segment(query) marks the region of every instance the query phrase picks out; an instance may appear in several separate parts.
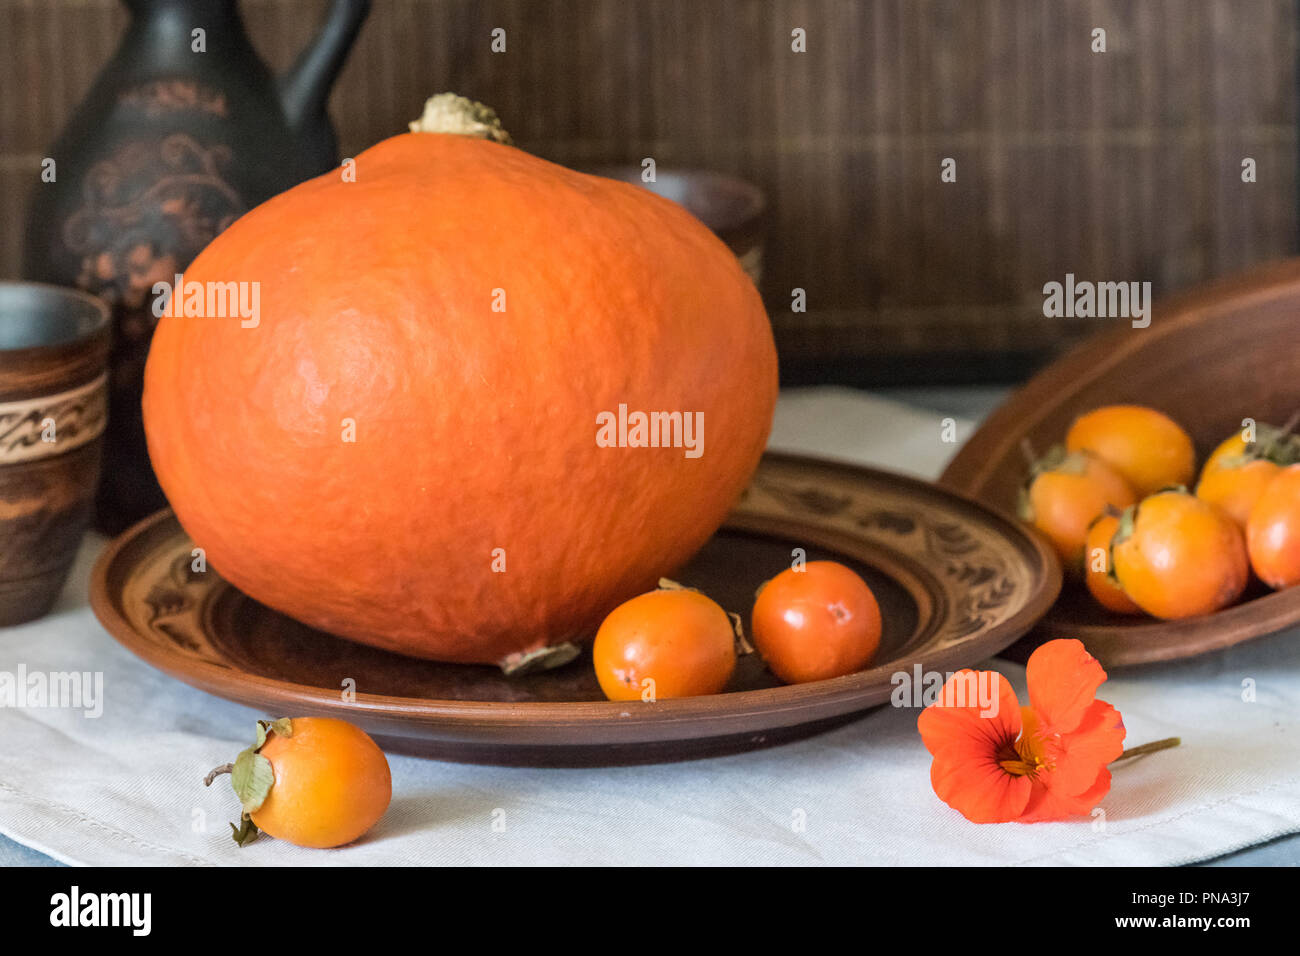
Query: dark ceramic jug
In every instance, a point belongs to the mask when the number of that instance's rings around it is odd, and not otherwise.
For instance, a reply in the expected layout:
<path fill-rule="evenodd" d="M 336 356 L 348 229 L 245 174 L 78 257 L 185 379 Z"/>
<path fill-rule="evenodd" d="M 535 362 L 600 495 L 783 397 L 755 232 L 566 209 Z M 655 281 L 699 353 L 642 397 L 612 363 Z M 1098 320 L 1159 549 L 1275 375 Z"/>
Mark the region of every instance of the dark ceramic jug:
<path fill-rule="evenodd" d="M 274 78 L 250 45 L 235 0 L 125 0 L 133 16 L 121 45 L 49 153 L 27 217 L 25 273 L 32 279 L 79 287 L 106 300 L 115 311 L 107 430 L 96 523 L 111 534 L 166 504 L 148 462 L 140 409 L 143 369 L 155 320 L 152 309 L 154 283 L 172 281 L 209 241 L 250 207 L 338 163 L 336 141 L 325 110 L 329 90 L 369 9 L 369 0 L 335 0 L 321 33 L 285 76 Z"/>

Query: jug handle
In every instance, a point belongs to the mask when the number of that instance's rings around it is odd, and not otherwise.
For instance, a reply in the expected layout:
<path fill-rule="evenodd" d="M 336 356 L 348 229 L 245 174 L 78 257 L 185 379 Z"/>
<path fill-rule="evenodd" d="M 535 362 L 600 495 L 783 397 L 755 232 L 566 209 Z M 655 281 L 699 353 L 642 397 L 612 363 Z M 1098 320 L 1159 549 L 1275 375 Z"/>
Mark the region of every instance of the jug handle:
<path fill-rule="evenodd" d="M 324 112 L 330 89 L 341 68 L 362 24 L 369 12 L 372 0 L 335 0 L 326 20 L 316 38 L 299 56 L 291 68 L 278 79 L 277 86 L 280 102 L 291 129 L 300 130 L 308 120 Z"/>

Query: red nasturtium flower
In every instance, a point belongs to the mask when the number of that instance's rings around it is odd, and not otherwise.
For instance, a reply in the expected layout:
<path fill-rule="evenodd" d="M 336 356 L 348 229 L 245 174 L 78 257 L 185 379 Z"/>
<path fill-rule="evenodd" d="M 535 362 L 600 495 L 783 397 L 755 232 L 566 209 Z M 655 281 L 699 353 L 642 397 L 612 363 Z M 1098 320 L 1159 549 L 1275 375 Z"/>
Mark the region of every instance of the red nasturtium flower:
<path fill-rule="evenodd" d="M 1090 812 L 1109 791 L 1111 776 L 1107 765 L 1123 753 L 1124 727 L 1120 713 L 1108 703 L 1093 699 L 1097 689 L 1107 678 L 1103 669 L 1078 640 L 1053 640 L 1039 647 L 1026 664 L 1030 704 L 1022 708 L 1009 682 L 1000 673 L 965 670 L 953 675 L 943 686 L 938 700 L 922 712 L 917 723 L 925 745 L 932 755 L 931 782 L 938 797 L 974 823 L 1055 821 Z M 995 693 L 984 695 L 984 706 L 975 690 L 980 680 Z"/>

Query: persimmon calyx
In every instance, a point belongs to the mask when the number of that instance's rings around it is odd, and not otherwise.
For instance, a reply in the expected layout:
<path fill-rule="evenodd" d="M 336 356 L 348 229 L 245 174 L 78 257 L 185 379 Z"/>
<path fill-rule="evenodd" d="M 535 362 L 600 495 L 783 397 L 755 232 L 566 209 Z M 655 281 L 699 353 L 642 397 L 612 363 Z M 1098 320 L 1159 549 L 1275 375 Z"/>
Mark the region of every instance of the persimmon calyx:
<path fill-rule="evenodd" d="M 1140 503 L 1126 507 L 1119 515 L 1116 528 L 1107 547 L 1107 578 L 1114 586 L 1124 590 L 1118 576 L 1114 556 L 1114 549 L 1129 539 L 1134 534 L 1138 511 Z"/>
<path fill-rule="evenodd" d="M 243 814 L 241 818 L 239 825 L 233 823 L 229 824 L 232 830 L 232 836 L 234 840 L 241 848 L 254 841 L 260 833 L 259 829 L 252 821 L 248 814 Z"/>
<path fill-rule="evenodd" d="M 741 616 L 737 613 L 723 610 L 731 621 L 735 637 L 734 647 L 737 656 L 743 656 L 754 653 L 755 649 L 745 635 Z M 659 590 L 668 591 L 692 591 L 696 593 L 701 593 L 698 589 L 689 587 L 669 578 L 661 577 L 658 584 Z M 756 593 L 760 592 L 767 582 L 763 583 Z"/>
<path fill-rule="evenodd" d="M 481 103 L 450 92 L 436 94 L 426 100 L 421 117 L 408 125 L 411 133 L 446 133 L 480 138 L 509 145 L 513 143 L 510 135 L 502 126 L 500 119 L 492 108 Z"/>
<path fill-rule="evenodd" d="M 1020 519 L 1030 523 L 1035 522 L 1035 510 L 1033 506 L 1030 491 L 1037 479 L 1045 474 L 1054 473 L 1082 476 L 1087 474 L 1089 457 L 1084 451 L 1069 452 L 1063 444 L 1054 444 L 1040 457 L 1033 457 L 1032 447 L 1027 438 L 1021 443 L 1029 466 L 1026 477 L 1017 490 L 1016 513 Z"/>
<path fill-rule="evenodd" d="M 1040 457 L 1030 461 L 1028 479 L 1025 484 L 1030 486 L 1034 479 L 1045 473 L 1057 472 L 1079 476 L 1086 474 L 1089 460 L 1088 454 L 1082 451 L 1069 451 L 1064 444 L 1054 444 Z"/>
<path fill-rule="evenodd" d="M 737 656 L 744 656 L 755 653 L 755 648 L 745 635 L 741 616 L 735 612 L 725 612 L 732 622 L 735 635 L 735 652 Z"/>
<path fill-rule="evenodd" d="M 240 800 L 244 813 L 250 814 L 260 809 L 268 796 L 274 783 L 274 772 L 270 761 L 251 747 L 241 752 L 234 762 L 231 773 L 231 782 L 232 788 Z"/>
<path fill-rule="evenodd" d="M 1022 486 L 1017 490 L 1016 511 L 1017 517 L 1026 522 L 1033 523 L 1035 519 L 1035 510 L 1027 487 Z"/>
<path fill-rule="evenodd" d="M 1240 467 L 1256 461 L 1265 461 L 1284 467 L 1300 462 L 1300 435 L 1295 434 L 1296 417 L 1280 428 L 1266 424 L 1257 425 L 1256 440 L 1246 444 L 1242 452 L 1222 458 L 1220 465 L 1226 468 Z"/>
<path fill-rule="evenodd" d="M 225 764 L 211 770 L 204 779 L 205 786 L 210 786 L 217 776 L 230 773 L 232 788 L 240 801 L 242 810 L 240 825 L 231 824 L 234 841 L 241 847 L 255 840 L 258 830 L 250 815 L 262 807 L 274 784 L 274 771 L 270 761 L 259 752 L 271 734 L 291 738 L 293 731 L 291 718 L 281 718 L 273 721 L 258 720 L 256 724 L 256 742 L 241 752 L 232 763 Z"/>

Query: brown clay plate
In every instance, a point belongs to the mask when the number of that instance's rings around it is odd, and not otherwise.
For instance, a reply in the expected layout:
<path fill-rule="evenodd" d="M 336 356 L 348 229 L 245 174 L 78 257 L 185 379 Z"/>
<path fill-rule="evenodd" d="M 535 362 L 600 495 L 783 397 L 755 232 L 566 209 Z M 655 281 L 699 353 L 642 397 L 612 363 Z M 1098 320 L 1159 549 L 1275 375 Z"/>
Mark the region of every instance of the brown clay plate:
<path fill-rule="evenodd" d="M 1242 427 L 1243 418 L 1281 425 L 1300 405 L 1300 260 L 1288 260 L 1154 304 L 1149 328 L 1136 328 L 1120 319 L 1117 327 L 1090 339 L 1042 371 L 997 409 L 954 457 L 939 483 L 1009 515 L 1026 469 L 1020 443 L 1027 438 L 1040 451 L 1061 440 L 1075 416 L 1106 404 L 1135 403 L 1155 407 L 1177 420 L 1193 437 L 1200 463 L 1217 444 Z M 1216 650 L 1300 623 L 1300 588 L 1273 593 L 1256 583 L 1236 606 L 1201 618 L 1169 622 L 1113 614 L 1097 606 L 1080 585 L 1068 581 L 1057 603 L 1032 632 L 1003 655 L 1021 661 L 1041 642 L 1058 637 L 1078 637 L 1107 668 L 1179 659 Z"/>
<path fill-rule="evenodd" d="M 720 695 L 629 704 L 603 700 L 587 654 L 558 670 L 507 679 L 494 667 L 441 664 L 403 657 L 320 633 L 259 604 L 222 580 L 215 571 L 191 572 L 193 544 L 169 510 L 157 513 L 112 542 L 93 569 L 91 605 L 105 627 L 134 654 L 186 683 L 275 715 L 333 715 L 353 721 L 378 737 L 389 749 L 463 761 L 550 766 L 644 762 L 734 752 L 782 742 L 836 726 L 889 699 L 896 671 L 952 671 L 994 655 L 1024 633 L 1055 599 L 1060 586 L 1060 564 L 1039 539 L 1008 519 L 932 485 L 879 471 L 794 456 L 768 455 L 724 527 L 677 577 L 748 619 L 756 588 L 790 564 L 793 548 L 805 548 L 809 559 L 834 558 L 855 567 L 868 581 L 883 608 L 884 632 L 875 667 L 834 680 L 782 687 L 755 655 L 742 658 L 728 691 Z"/>

